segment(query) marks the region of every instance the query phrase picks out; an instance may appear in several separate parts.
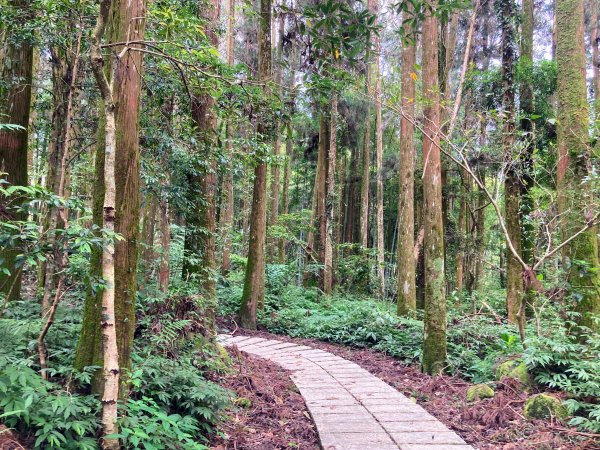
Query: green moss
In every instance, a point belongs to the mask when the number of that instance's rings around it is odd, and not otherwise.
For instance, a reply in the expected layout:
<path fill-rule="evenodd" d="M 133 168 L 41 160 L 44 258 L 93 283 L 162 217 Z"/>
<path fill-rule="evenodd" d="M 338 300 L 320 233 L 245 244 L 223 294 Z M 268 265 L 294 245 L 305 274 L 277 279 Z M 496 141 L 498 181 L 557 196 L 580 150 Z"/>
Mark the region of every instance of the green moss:
<path fill-rule="evenodd" d="M 518 359 L 513 359 L 504 362 L 500 364 L 496 370 L 496 377 L 498 381 L 503 377 L 507 377 L 516 379 L 520 381 L 524 386 L 529 386 L 531 383 L 530 377 L 526 366 L 524 362 Z"/>
<path fill-rule="evenodd" d="M 560 419 L 565 419 L 568 415 L 567 410 L 563 405 L 560 399 L 547 394 L 538 394 L 528 398 L 524 406 L 524 416 L 530 419 L 545 419 L 554 417 Z"/>
<path fill-rule="evenodd" d="M 482 399 L 489 398 L 493 398 L 495 393 L 493 389 L 487 385 L 483 384 L 479 384 L 470 387 L 467 391 L 466 396 L 466 400 L 469 402 L 473 402 Z"/>
<path fill-rule="evenodd" d="M 252 406 L 252 402 L 250 399 L 243 397 L 239 397 L 234 400 L 234 403 L 238 406 L 242 408 L 249 408 Z"/>

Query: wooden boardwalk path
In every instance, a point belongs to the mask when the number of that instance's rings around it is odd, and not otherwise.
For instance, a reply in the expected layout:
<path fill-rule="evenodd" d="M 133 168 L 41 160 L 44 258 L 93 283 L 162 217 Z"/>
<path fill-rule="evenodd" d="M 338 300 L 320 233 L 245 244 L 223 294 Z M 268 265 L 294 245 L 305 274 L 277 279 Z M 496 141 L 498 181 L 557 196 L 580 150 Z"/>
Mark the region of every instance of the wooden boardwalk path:
<path fill-rule="evenodd" d="M 255 337 L 220 335 L 218 339 L 225 346 L 235 346 L 249 354 L 270 360 L 292 372 L 291 377 L 305 400 L 308 409 L 316 425 L 323 450 L 474 450 L 456 434 L 418 405 L 389 385 L 356 364 L 328 352 L 297 344 Z"/>

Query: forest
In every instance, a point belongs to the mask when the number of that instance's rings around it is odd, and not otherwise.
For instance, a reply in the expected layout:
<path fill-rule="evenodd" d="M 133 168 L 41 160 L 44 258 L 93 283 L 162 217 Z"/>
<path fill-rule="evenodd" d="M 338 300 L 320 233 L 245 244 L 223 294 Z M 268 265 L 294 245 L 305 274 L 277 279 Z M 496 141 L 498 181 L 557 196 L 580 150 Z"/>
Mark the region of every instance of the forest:
<path fill-rule="evenodd" d="M 600 0 L 0 0 L 0 449 L 92 449 L 333 450 L 600 449 Z"/>

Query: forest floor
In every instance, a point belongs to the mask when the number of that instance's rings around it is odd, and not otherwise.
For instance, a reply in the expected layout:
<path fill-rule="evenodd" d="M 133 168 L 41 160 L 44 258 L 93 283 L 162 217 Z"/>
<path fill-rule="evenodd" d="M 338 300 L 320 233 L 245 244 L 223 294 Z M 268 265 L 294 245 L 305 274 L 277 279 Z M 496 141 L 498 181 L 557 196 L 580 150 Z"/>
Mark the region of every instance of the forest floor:
<path fill-rule="evenodd" d="M 481 400 L 474 403 L 466 403 L 466 390 L 473 385 L 457 377 L 445 376 L 431 376 L 421 373 L 417 367 L 406 365 L 394 358 L 372 350 L 351 348 L 310 339 L 291 338 L 262 331 L 237 330 L 235 335 L 248 335 L 296 343 L 324 350 L 356 363 L 407 396 L 415 398 L 420 405 L 473 446 L 482 450 L 500 449 L 505 450 L 583 450 L 600 449 L 600 444 L 596 435 L 581 433 L 558 422 L 526 419 L 522 414 L 522 407 L 528 395 L 516 384 L 507 379 L 497 383 L 494 398 Z M 239 442 L 249 439 L 250 444 L 236 447 L 241 450 L 290 448 L 285 446 L 276 446 L 269 436 L 282 428 L 276 420 L 264 419 L 271 414 L 280 414 L 271 410 L 270 398 L 259 395 L 254 398 L 260 402 L 267 401 L 264 405 L 254 404 L 258 411 L 258 417 L 252 412 L 242 418 L 243 425 L 236 429 Z M 292 383 L 284 369 L 269 362 L 244 356 L 252 364 L 244 369 L 247 377 L 253 373 L 268 390 L 285 391 L 285 386 Z M 292 401 L 303 412 L 307 410 L 300 396 L 294 392 L 296 399 L 289 393 L 286 401 Z M 253 429 L 258 427 L 266 440 L 256 447 L 250 443 L 259 441 L 255 431 L 244 431 L 244 427 Z M 244 387 L 242 379 L 241 384 L 229 386 L 243 397 L 253 393 L 238 392 L 238 387 Z M 287 406 L 275 405 L 286 418 L 290 413 Z M 310 439 L 306 439 L 304 449 L 319 449 L 318 444 L 310 447 Z M 222 321 L 223 328 L 231 330 L 237 327 Z M 313 425 L 309 420 L 311 433 L 318 442 Z M 270 422 L 275 427 L 269 431 L 266 427 Z M 298 425 L 288 425 L 293 433 Z M 268 414 L 259 412 L 263 407 Z M 234 447 L 215 447 L 221 449 Z"/>
<path fill-rule="evenodd" d="M 227 419 L 218 424 L 218 435 L 212 438 L 210 444 L 212 450 L 276 450 L 282 449 L 313 450 L 319 449 L 319 441 L 316 429 L 302 397 L 289 377 L 289 372 L 274 363 L 239 352 L 228 350 L 233 362 L 233 369 L 231 373 L 216 377 L 211 380 L 235 392 L 238 398 L 238 408 L 230 412 Z"/>

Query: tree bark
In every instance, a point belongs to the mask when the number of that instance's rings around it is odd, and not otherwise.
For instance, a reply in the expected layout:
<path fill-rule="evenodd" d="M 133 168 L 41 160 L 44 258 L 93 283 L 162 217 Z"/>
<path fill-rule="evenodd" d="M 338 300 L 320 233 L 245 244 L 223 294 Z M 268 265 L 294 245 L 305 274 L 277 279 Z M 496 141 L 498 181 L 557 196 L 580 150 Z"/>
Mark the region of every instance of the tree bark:
<path fill-rule="evenodd" d="M 429 10 L 426 13 L 422 31 L 423 43 L 423 92 L 427 100 L 424 110 L 423 162 L 424 166 L 423 185 L 424 207 L 424 247 L 425 269 L 425 309 L 423 355 L 422 367 L 424 372 L 430 374 L 440 374 L 446 365 L 446 306 L 442 204 L 440 142 L 440 106 L 438 76 L 438 21 L 433 12 Z M 435 11 L 438 1 L 433 0 L 431 6 Z"/>
<path fill-rule="evenodd" d="M 118 60 L 112 62 L 112 75 L 109 80 L 104 71 L 104 61 L 101 50 L 101 43 L 108 20 L 110 9 L 110 0 L 103 0 L 93 34 L 90 52 L 92 67 L 101 95 L 103 105 L 104 139 L 104 169 L 103 228 L 110 232 L 116 230 L 115 221 L 118 211 L 116 205 L 116 153 L 118 149 L 117 128 L 116 122 L 117 118 L 114 97 L 117 67 L 122 62 Z M 117 421 L 120 374 L 120 367 L 116 313 L 116 268 L 114 243 L 110 243 L 102 249 L 101 271 L 106 285 L 102 291 L 102 310 L 100 326 L 102 337 L 103 366 L 102 421 L 103 436 L 118 433 Z M 120 447 L 118 438 L 103 438 L 102 445 L 104 449 L 116 450 Z"/>
<path fill-rule="evenodd" d="M 33 45 L 29 40 L 20 38 L 14 28 L 8 26 L 3 33 L 4 40 L 0 56 L 0 79 L 4 81 L 0 87 L 0 122 L 20 126 L 24 129 L 12 130 L 0 130 L 0 172 L 5 173 L 2 177 L 11 185 L 24 186 L 28 185 L 28 131 L 31 101 L 31 91 L 33 60 Z M 22 267 L 18 268 L 15 263 L 20 250 L 12 248 L 2 248 L 0 254 L 0 292 L 6 295 L 6 301 L 17 300 L 20 296 Z M 9 5 L 19 11 L 23 12 L 22 20 L 27 20 L 31 17 L 30 2 L 23 0 L 10 0 Z M 6 204 L 6 199 L 0 197 L 0 209 L 9 216 L 2 220 L 26 220 L 25 214 L 12 211 Z M 4 268 L 9 271 L 10 275 L 3 273 Z"/>
<path fill-rule="evenodd" d="M 376 36 L 374 41 L 376 51 L 375 76 L 375 88 L 376 146 L 376 182 L 377 186 L 376 203 L 376 224 L 377 246 L 377 272 L 379 283 L 379 288 L 378 293 L 380 298 L 385 298 L 385 253 L 384 230 L 383 172 L 383 133 L 382 110 L 381 78 L 380 55 L 381 50 L 379 37 Z M 377 15 L 379 9 L 378 2 L 373 0 L 373 12 Z"/>
<path fill-rule="evenodd" d="M 333 291 L 334 266 L 333 259 L 333 239 L 335 223 L 334 222 L 334 213 L 335 193 L 336 187 L 335 182 L 335 178 L 337 143 L 337 132 L 336 128 L 337 108 L 338 103 L 337 94 L 332 92 L 331 107 L 329 121 L 327 159 L 326 182 L 325 209 L 326 231 L 324 257 L 324 261 L 323 292 L 327 295 L 331 295 Z"/>
<path fill-rule="evenodd" d="M 557 41 L 556 56 L 557 61 L 558 139 L 559 170 L 557 180 L 557 189 L 562 196 L 559 205 L 559 214 L 565 218 L 563 236 L 569 237 L 583 228 L 597 210 L 591 186 L 586 179 L 591 173 L 591 162 L 592 152 L 589 144 L 588 129 L 589 121 L 585 71 L 586 67 L 584 32 L 584 15 L 583 0 L 556 0 Z M 592 316 L 600 314 L 600 275 L 598 253 L 597 227 L 593 226 L 573 240 L 568 249 L 570 294 L 575 303 L 575 309 L 578 314 L 576 324 L 595 330 L 599 329 Z"/>
<path fill-rule="evenodd" d="M 531 117 L 534 115 L 533 70 L 534 0 L 523 0 L 521 11 L 520 65 L 527 75 L 521 83 L 519 92 L 521 111 L 520 127 L 525 141 L 525 147 L 521 159 L 521 182 L 519 218 L 522 229 L 521 249 L 523 260 L 530 266 L 534 265 L 535 229 L 531 215 L 534 209 L 533 199 L 530 192 L 534 185 L 533 180 L 534 165 L 533 158 L 535 149 L 534 132 L 534 121 Z M 530 288 L 525 294 L 525 303 L 533 303 L 535 299 L 535 292 Z"/>
<path fill-rule="evenodd" d="M 192 119 L 196 128 L 200 145 L 197 159 L 204 159 L 207 164 L 203 165 L 199 163 L 192 173 L 188 173 L 188 186 L 191 203 L 195 206 L 186 212 L 186 224 L 185 253 L 188 257 L 183 266 L 183 279 L 193 278 L 198 282 L 199 290 L 205 301 L 208 326 L 213 329 L 216 311 L 216 288 L 215 271 L 216 267 L 215 252 L 216 208 L 215 199 L 217 186 L 216 161 L 213 152 L 217 145 L 217 118 L 215 109 L 216 99 L 208 92 L 199 92 L 193 94 L 192 103 Z M 220 4 L 219 0 L 214 0 L 203 9 L 202 17 L 208 22 L 207 35 L 213 48 L 218 48 L 219 42 L 217 32 L 220 9 Z"/>
<path fill-rule="evenodd" d="M 267 165 L 264 159 L 257 162 L 254 175 L 253 197 L 250 221 L 250 232 L 248 252 L 248 262 L 246 268 L 243 292 L 241 301 L 240 322 L 242 327 L 256 330 L 256 312 L 259 304 L 264 304 L 265 250 L 267 194 Z M 263 89 L 264 95 L 269 95 L 269 89 L 266 83 L 271 76 L 271 0 L 260 0 L 259 51 L 258 81 L 265 83 Z M 262 111 L 257 128 L 259 139 L 268 141 L 269 127 L 265 115 L 267 111 Z"/>
<path fill-rule="evenodd" d="M 223 209 L 221 217 L 222 218 L 220 228 L 223 234 L 223 247 L 221 271 L 224 276 L 228 275 L 231 268 L 231 238 L 234 210 L 234 193 L 233 174 L 232 167 L 228 167 L 223 180 L 222 193 L 223 198 L 221 204 Z M 234 50 L 235 0 L 228 0 L 227 31 L 227 62 L 231 67 L 234 63 Z M 226 128 L 226 153 L 229 159 L 234 157 L 233 148 L 234 123 L 232 119 L 228 117 Z"/>
<path fill-rule="evenodd" d="M 403 42 L 402 57 L 402 87 L 401 102 L 402 110 L 406 113 L 401 118 L 399 166 L 399 179 L 400 183 L 398 205 L 398 272 L 397 289 L 398 293 L 397 306 L 398 316 L 414 316 L 416 312 L 416 263 L 412 253 L 415 245 L 414 236 L 414 176 L 415 150 L 413 140 L 414 133 L 415 85 L 416 75 L 415 71 L 416 57 L 416 44 L 408 39 L 416 39 L 415 35 L 409 34 Z M 409 17 L 407 13 L 404 17 Z"/>
<path fill-rule="evenodd" d="M 371 125 L 371 103 L 370 99 L 371 79 L 371 72 L 369 64 L 366 70 L 367 110 L 365 120 L 364 140 L 363 144 L 361 185 L 360 196 L 360 207 L 359 240 L 363 248 L 368 248 L 369 224 L 368 218 L 369 214 L 369 194 L 370 172 L 370 165 Z"/>
<path fill-rule="evenodd" d="M 502 121 L 502 143 L 504 156 L 505 174 L 505 208 L 506 224 L 510 240 L 521 255 L 521 240 L 520 203 L 521 181 L 519 177 L 519 162 L 514 150 L 515 140 L 515 102 L 514 75 L 516 42 L 515 35 L 516 7 L 513 0 L 498 0 L 498 20 L 501 26 L 502 34 L 502 78 L 503 82 L 502 113 L 500 117 Z M 520 263 L 510 251 L 507 253 L 506 302 L 507 314 L 509 322 L 517 324 L 523 315 L 519 313 L 523 310 L 522 302 L 524 302 L 522 269 Z"/>

